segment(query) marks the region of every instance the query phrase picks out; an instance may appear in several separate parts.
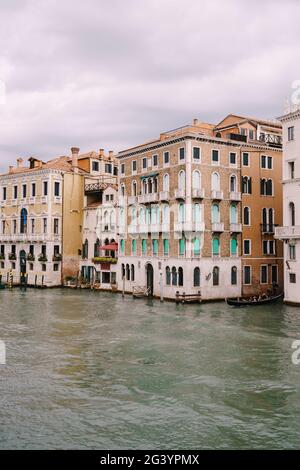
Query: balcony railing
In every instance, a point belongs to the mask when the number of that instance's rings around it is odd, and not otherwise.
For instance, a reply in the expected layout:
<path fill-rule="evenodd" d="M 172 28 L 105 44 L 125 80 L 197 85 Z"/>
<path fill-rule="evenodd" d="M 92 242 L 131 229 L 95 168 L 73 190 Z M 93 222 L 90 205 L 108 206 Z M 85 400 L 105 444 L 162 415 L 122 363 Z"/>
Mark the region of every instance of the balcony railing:
<path fill-rule="evenodd" d="M 178 222 L 174 224 L 174 231 L 177 232 L 203 232 L 205 229 L 205 222 Z"/>
<path fill-rule="evenodd" d="M 175 189 L 174 194 L 176 199 L 184 199 L 186 194 L 186 193 L 184 189 Z"/>
<path fill-rule="evenodd" d="M 211 199 L 216 200 L 222 200 L 223 198 L 223 191 L 216 190 L 212 190 L 211 193 Z"/>
<path fill-rule="evenodd" d="M 143 194 L 138 196 L 138 201 L 140 204 L 144 204 L 156 202 L 158 201 L 158 193 L 150 193 L 148 194 Z"/>
<path fill-rule="evenodd" d="M 230 226 L 230 231 L 233 233 L 238 233 L 242 232 L 242 224 L 240 223 L 231 223 Z"/>
<path fill-rule="evenodd" d="M 259 137 L 259 139 L 260 141 L 265 143 L 272 147 L 282 147 L 282 138 L 280 135 L 264 133 L 261 133 Z"/>
<path fill-rule="evenodd" d="M 224 223 L 212 223 L 212 232 L 223 232 L 224 230 Z"/>
<path fill-rule="evenodd" d="M 229 195 L 229 199 L 232 201 L 241 201 L 241 192 L 231 191 L 230 191 Z"/>
<path fill-rule="evenodd" d="M 288 239 L 300 239 L 300 226 L 284 226 L 280 227 L 276 227 L 275 230 L 275 238 L 283 240 Z"/>
<path fill-rule="evenodd" d="M 192 197 L 196 199 L 198 198 L 199 199 L 203 199 L 204 197 L 205 192 L 204 189 L 193 189 L 192 193 Z"/>
<path fill-rule="evenodd" d="M 274 234 L 275 230 L 275 225 L 273 224 L 264 223 L 266 224 L 261 224 L 261 232 L 265 234 Z"/>
<path fill-rule="evenodd" d="M 10 235 L 12 234 L 5 235 L 7 234 L 1 234 L 0 237 L 0 241 L 13 242 L 21 242 L 28 243 L 32 241 L 33 242 L 46 242 L 57 241 L 57 243 L 60 239 L 60 235 L 58 234 L 18 234 Z"/>
<path fill-rule="evenodd" d="M 168 201 L 169 199 L 169 191 L 162 191 L 159 193 L 159 197 L 160 201 Z"/>
<path fill-rule="evenodd" d="M 137 202 L 137 196 L 129 196 L 128 199 L 128 205 L 135 205 Z"/>

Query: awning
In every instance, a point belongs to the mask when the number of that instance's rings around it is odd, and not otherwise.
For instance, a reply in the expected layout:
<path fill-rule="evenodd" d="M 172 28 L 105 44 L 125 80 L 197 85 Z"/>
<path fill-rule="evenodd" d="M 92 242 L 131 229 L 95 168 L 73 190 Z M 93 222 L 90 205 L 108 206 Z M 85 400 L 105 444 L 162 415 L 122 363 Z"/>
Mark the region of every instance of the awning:
<path fill-rule="evenodd" d="M 100 250 L 103 250 L 114 251 L 118 250 L 118 244 L 116 243 L 112 243 L 110 244 L 104 245 L 99 247 Z"/>
<path fill-rule="evenodd" d="M 159 173 L 157 172 L 151 172 L 153 173 L 148 173 L 150 174 L 140 176 L 140 178 L 141 180 L 146 179 L 150 177 L 154 177 L 158 176 Z"/>

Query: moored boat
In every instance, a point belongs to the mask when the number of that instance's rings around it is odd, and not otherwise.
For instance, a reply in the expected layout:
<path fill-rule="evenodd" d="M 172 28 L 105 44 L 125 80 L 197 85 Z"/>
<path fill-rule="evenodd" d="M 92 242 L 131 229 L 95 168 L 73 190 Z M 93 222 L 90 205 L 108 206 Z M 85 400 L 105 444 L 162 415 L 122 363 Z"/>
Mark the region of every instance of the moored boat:
<path fill-rule="evenodd" d="M 253 306 L 262 305 L 275 302 L 279 300 L 283 297 L 283 293 L 282 293 L 272 296 L 271 296 L 264 298 L 259 299 L 239 298 L 234 298 L 236 299 L 230 298 L 226 299 L 227 304 L 231 306 L 241 307 L 246 306 Z"/>

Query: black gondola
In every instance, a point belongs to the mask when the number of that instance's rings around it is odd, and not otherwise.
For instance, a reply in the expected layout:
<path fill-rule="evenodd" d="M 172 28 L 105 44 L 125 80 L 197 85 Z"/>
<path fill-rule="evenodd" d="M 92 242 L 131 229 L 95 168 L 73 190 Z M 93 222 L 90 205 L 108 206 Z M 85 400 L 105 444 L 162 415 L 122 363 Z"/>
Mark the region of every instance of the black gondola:
<path fill-rule="evenodd" d="M 231 306 L 239 307 L 248 306 L 255 306 L 262 305 L 275 302 L 279 300 L 283 297 L 283 293 L 280 294 L 272 296 L 262 299 L 258 300 L 240 299 L 236 299 L 230 298 L 226 299 L 227 304 Z"/>

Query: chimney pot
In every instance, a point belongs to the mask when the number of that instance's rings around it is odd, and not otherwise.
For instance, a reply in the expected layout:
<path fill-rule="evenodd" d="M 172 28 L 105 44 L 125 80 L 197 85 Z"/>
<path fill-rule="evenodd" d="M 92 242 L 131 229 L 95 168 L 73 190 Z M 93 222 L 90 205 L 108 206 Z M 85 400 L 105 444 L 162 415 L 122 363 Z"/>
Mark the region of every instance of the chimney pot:
<path fill-rule="evenodd" d="M 109 152 L 109 158 L 111 158 L 112 160 L 114 153 L 114 152 L 115 151 L 111 150 Z"/>
<path fill-rule="evenodd" d="M 20 156 L 17 160 L 17 167 L 19 168 L 23 166 L 23 160 Z"/>
<path fill-rule="evenodd" d="M 193 125 L 197 125 L 199 122 L 200 121 L 196 118 L 194 118 L 193 121 Z"/>
<path fill-rule="evenodd" d="M 72 147 L 71 149 L 72 155 L 72 164 L 73 170 L 76 174 L 78 171 L 78 156 L 80 149 L 76 147 Z"/>
<path fill-rule="evenodd" d="M 100 148 L 99 152 L 99 156 L 102 157 L 104 156 L 104 149 L 102 148 Z"/>

